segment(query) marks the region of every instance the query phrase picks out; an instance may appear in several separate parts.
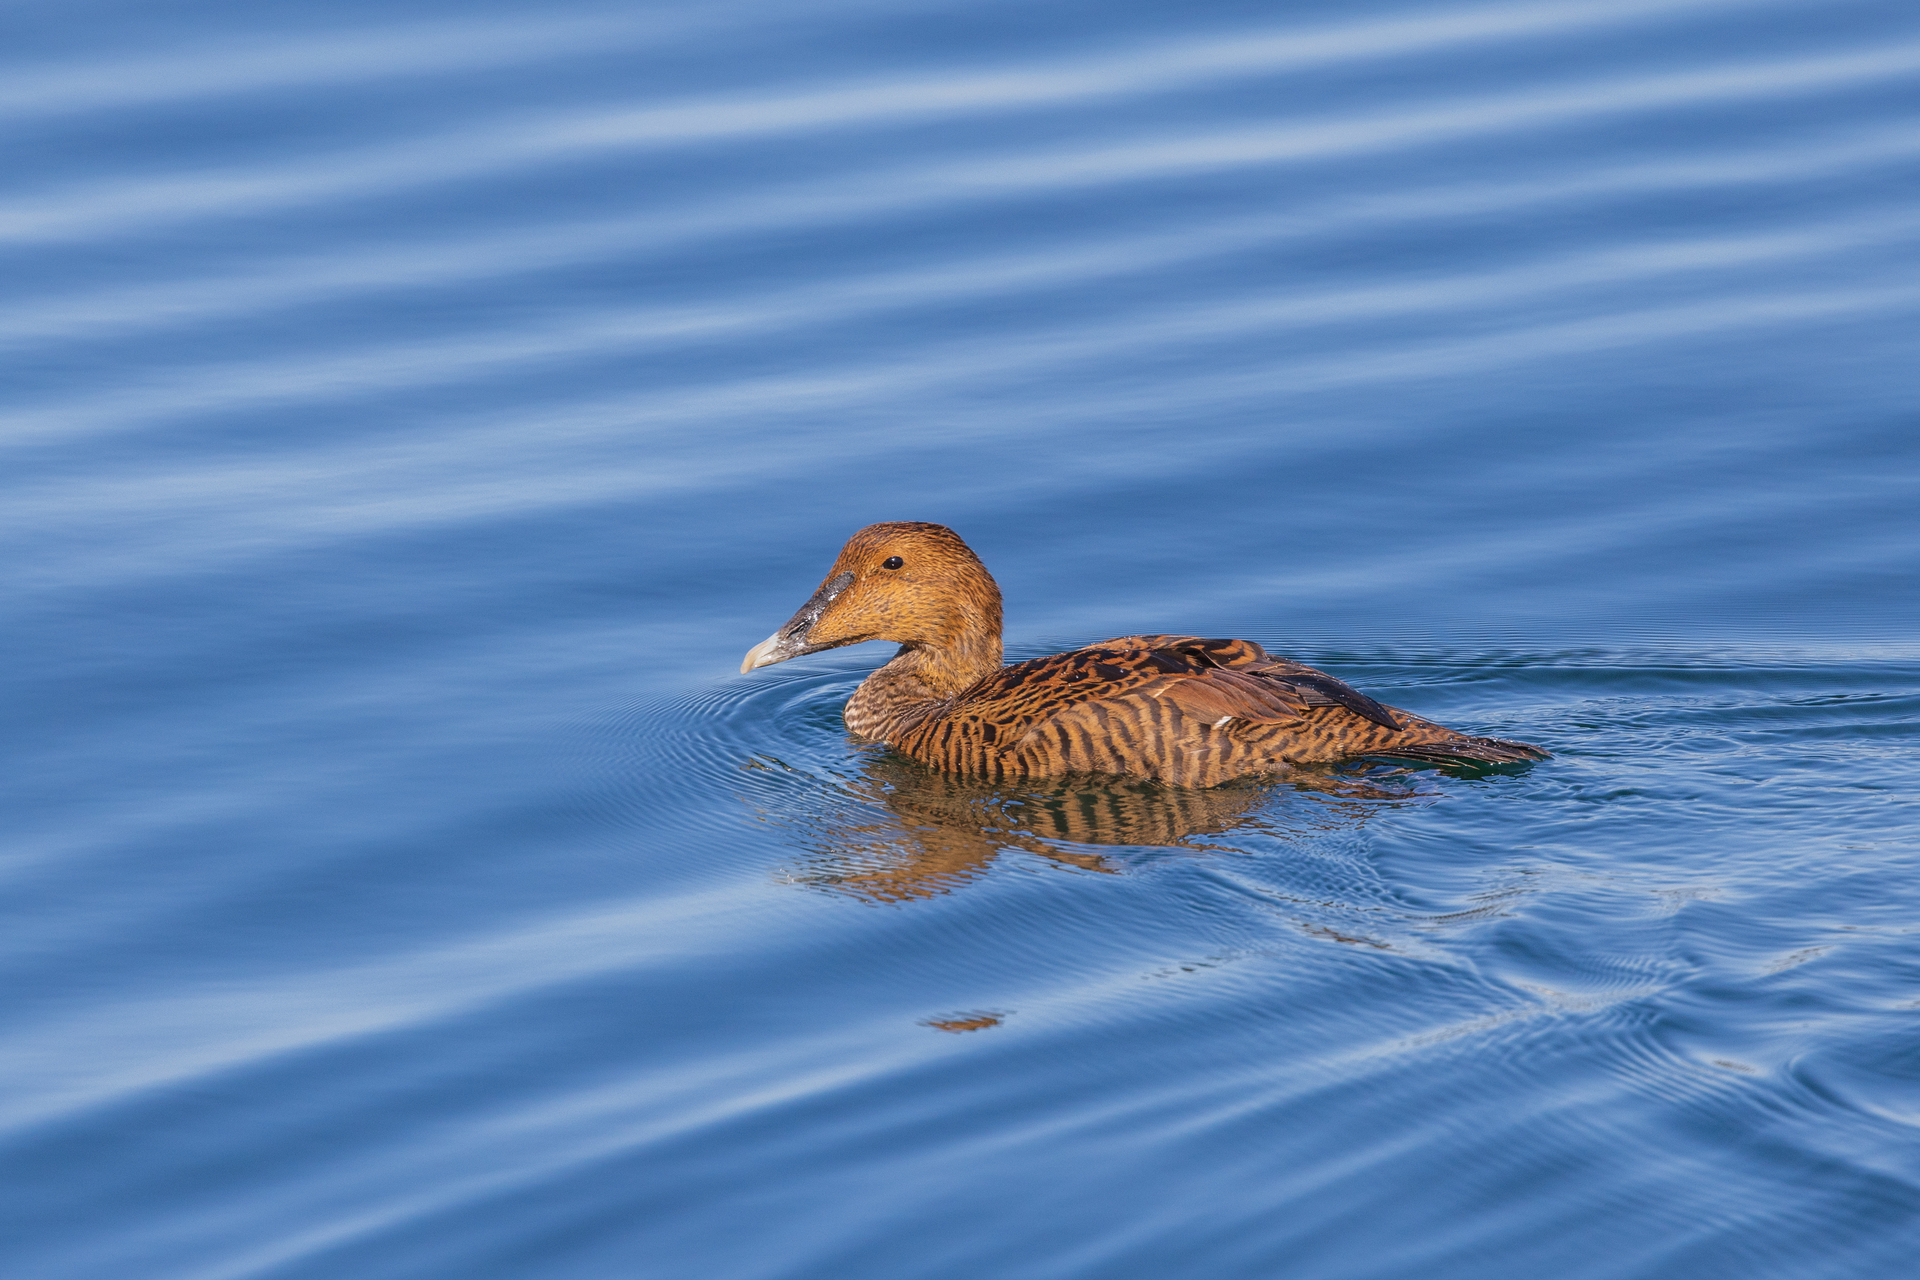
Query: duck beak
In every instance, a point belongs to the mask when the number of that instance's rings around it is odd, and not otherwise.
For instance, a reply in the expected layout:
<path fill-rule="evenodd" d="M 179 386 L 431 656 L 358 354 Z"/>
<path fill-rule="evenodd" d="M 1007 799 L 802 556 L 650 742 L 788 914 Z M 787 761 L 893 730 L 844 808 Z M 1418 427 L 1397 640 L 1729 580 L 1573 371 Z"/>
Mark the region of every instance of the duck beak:
<path fill-rule="evenodd" d="M 759 668 L 852 642 L 846 641 L 823 645 L 810 644 L 808 638 L 811 629 L 834 601 L 853 583 L 853 573 L 842 573 L 827 581 L 785 626 L 747 652 L 739 670 L 744 674 Z"/>
<path fill-rule="evenodd" d="M 781 652 L 783 637 L 777 632 L 747 652 L 740 669 L 742 674 L 748 673 L 761 666 L 772 665 L 798 654 Z"/>

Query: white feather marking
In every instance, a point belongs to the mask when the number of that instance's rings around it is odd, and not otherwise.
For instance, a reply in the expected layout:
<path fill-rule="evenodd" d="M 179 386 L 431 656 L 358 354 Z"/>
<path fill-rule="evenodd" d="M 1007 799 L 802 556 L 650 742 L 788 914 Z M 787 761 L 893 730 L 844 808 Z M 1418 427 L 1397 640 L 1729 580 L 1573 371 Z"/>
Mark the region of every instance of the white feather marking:
<path fill-rule="evenodd" d="M 1223 727 L 1233 720 L 1233 716 L 1230 715 L 1222 717 L 1213 723 L 1213 727 Z"/>

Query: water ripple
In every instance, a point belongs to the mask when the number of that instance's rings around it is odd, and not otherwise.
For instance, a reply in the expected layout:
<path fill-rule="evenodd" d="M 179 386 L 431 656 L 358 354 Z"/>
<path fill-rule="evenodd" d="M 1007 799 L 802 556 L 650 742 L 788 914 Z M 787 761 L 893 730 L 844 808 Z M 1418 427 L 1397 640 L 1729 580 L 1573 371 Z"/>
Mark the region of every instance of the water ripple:
<path fill-rule="evenodd" d="M 682 214 L 651 213 L 447 241 L 415 242 L 380 250 L 362 245 L 348 255 L 287 261 L 271 270 L 219 279 L 187 278 L 93 294 L 44 299 L 0 313 L 0 341 L 29 346 L 271 312 L 424 287 L 454 287 L 505 275 L 606 262 L 637 253 L 685 252 L 719 239 L 826 218 L 873 218 L 943 201 L 922 189 L 923 174 L 893 173 L 850 196 L 839 182 L 828 191 L 775 190 Z M 1471 216 L 1511 216 L 1566 202 L 1706 192 L 1717 187 L 1843 179 L 1862 169 L 1920 156 L 1920 122 L 1797 146 L 1774 145 L 1742 154 L 1707 154 L 1653 165 L 1640 161 L 1513 183 L 1450 184 L 1368 198 L 1348 195 L 1322 205 L 1211 221 L 1195 218 L 1176 232 L 1108 236 L 1091 246 L 1051 246 L 1002 260 L 920 273 L 933 284 L 982 275 L 976 291 L 1021 283 L 1100 279 L 1301 240 Z"/>
<path fill-rule="evenodd" d="M 0 85 L 0 111 L 8 124 L 45 117 L 177 104 L 245 94 L 279 94 L 311 86 L 358 85 L 370 80 L 489 70 L 604 48 L 638 36 L 652 38 L 690 26 L 688 19 L 668 20 L 654 14 L 643 24 L 629 18 L 554 18 L 532 29 L 523 22 L 484 24 L 430 23 L 330 33 L 291 44 L 279 36 L 228 42 L 216 49 L 197 43 L 190 52 L 166 52 L 106 62 L 92 60 L 54 68 L 11 72 Z"/>
<path fill-rule="evenodd" d="M 897 128 L 915 117 L 915 100 L 880 90 L 813 101 L 783 99 L 720 110 L 713 104 L 565 117 L 542 123 L 490 123 L 472 133 L 437 136 L 299 161 L 279 168 L 230 170 L 27 197 L 0 207 L 0 242 L 46 244 L 180 219 L 249 216 L 368 193 L 387 199 L 408 189 L 608 155 L 726 140 L 769 140 L 799 130 L 862 124 Z M 1304 120 L 1043 154 L 1032 148 L 949 173 L 950 185 L 1001 189 L 1067 188 L 1382 152 L 1460 140 L 1527 134 L 1560 124 L 1702 104 L 1781 99 L 1902 79 L 1920 69 L 1920 44 L 1893 42 L 1875 48 L 1635 76 L 1434 103 L 1346 121 Z M 970 91 L 929 91 L 929 110 L 979 109 L 984 105 Z"/>

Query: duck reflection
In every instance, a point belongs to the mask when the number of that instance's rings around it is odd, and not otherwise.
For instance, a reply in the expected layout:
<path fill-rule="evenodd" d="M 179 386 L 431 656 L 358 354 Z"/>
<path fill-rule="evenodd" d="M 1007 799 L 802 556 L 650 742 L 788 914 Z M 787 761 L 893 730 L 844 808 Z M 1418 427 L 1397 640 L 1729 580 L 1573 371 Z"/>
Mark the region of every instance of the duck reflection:
<path fill-rule="evenodd" d="M 755 806 L 767 820 L 796 830 L 808 852 L 790 872 L 793 881 L 875 902 L 905 902 L 945 894 L 984 874 L 1002 852 L 1014 848 L 1086 872 L 1114 874 L 1121 866 L 1090 846 L 1151 847 L 1236 852 L 1230 845 L 1196 840 L 1240 830 L 1295 836 L 1360 826 L 1384 801 L 1405 800 L 1415 792 L 1402 777 L 1301 771 L 1282 780 L 1241 780 L 1201 790 L 1106 775 L 1079 775 L 996 783 L 931 769 L 887 750 L 866 756 L 858 775 L 843 782 L 836 806 L 802 815 Z"/>

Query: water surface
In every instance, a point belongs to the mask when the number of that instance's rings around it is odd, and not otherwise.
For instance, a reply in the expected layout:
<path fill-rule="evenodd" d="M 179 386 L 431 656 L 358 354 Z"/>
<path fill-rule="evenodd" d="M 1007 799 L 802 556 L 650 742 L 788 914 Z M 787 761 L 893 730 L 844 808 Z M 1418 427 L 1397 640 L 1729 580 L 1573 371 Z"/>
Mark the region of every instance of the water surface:
<path fill-rule="evenodd" d="M 0 198 L 9 734 L 0 1115 L 7 1274 L 62 1279 L 978 1277 L 1890 1277 L 1920 1251 L 1920 949 L 1917 324 L 1920 320 L 1920 16 L 1883 3 L 904 4 L 142 6 L 84 2 L 17 9 L 0 63 L 11 184 Z M 1553 762 L 1479 780 L 1384 768 L 1187 793 L 1108 783 L 978 787 L 849 740 L 837 709 L 885 646 L 858 647 L 739 677 L 738 657 L 801 604 L 853 528 L 887 518 L 952 524 L 1001 581 L 1012 658 L 1135 631 L 1246 636 L 1452 726 L 1548 744 Z"/>

